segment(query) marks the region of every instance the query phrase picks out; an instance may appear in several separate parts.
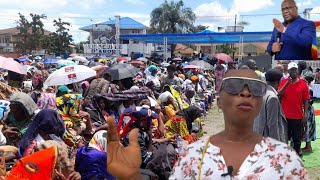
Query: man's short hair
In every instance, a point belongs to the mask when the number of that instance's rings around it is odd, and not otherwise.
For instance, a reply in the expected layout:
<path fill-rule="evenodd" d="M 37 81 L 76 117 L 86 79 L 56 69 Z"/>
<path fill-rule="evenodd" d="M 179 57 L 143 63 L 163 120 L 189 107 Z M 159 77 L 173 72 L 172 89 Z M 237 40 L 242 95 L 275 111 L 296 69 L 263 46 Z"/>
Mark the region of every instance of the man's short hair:
<path fill-rule="evenodd" d="M 273 82 L 278 82 L 282 79 L 283 75 L 281 71 L 277 69 L 271 69 L 267 71 L 265 75 L 266 81 L 268 82 L 275 83 Z"/>

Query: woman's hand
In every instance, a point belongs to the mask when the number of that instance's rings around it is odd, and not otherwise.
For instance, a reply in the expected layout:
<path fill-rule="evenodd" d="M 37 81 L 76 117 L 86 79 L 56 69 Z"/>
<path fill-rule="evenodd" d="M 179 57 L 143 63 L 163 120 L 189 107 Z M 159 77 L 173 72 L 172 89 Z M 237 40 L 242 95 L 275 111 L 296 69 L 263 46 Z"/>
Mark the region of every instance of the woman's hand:
<path fill-rule="evenodd" d="M 140 179 L 141 152 L 140 147 L 138 143 L 138 129 L 134 129 L 130 132 L 129 137 L 129 146 L 125 147 L 120 143 L 117 133 L 117 128 L 114 120 L 112 117 L 108 117 L 108 121 L 109 127 L 107 143 L 107 171 L 114 176 L 119 179 Z"/>

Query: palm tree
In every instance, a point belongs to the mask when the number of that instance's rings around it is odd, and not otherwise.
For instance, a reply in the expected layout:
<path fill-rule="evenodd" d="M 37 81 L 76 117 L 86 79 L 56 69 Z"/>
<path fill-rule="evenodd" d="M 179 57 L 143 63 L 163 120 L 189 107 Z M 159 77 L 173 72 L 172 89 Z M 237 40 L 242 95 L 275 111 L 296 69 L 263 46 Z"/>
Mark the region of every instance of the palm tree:
<path fill-rule="evenodd" d="M 150 23 L 151 31 L 153 31 L 153 33 L 184 33 L 191 32 L 194 26 L 192 25 L 195 21 L 196 17 L 191 8 L 185 8 L 182 0 L 176 3 L 173 1 L 169 2 L 166 0 L 165 2 L 160 5 L 160 7 L 155 8 L 151 13 L 151 18 Z"/>

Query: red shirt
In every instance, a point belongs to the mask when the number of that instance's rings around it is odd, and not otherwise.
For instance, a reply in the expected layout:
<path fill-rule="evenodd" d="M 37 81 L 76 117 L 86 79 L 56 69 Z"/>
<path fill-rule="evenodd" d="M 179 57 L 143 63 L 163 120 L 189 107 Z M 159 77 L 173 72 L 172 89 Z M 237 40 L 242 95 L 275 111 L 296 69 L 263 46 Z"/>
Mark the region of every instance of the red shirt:
<path fill-rule="evenodd" d="M 310 96 L 309 92 L 309 88 L 306 82 L 299 77 L 298 76 L 298 81 L 287 86 L 283 96 L 281 98 L 281 102 L 282 108 L 287 119 L 297 119 L 301 120 L 303 118 L 304 114 L 303 107 L 304 101 L 309 100 Z M 278 90 L 279 90 L 285 85 L 288 80 L 288 78 L 281 80 Z"/>

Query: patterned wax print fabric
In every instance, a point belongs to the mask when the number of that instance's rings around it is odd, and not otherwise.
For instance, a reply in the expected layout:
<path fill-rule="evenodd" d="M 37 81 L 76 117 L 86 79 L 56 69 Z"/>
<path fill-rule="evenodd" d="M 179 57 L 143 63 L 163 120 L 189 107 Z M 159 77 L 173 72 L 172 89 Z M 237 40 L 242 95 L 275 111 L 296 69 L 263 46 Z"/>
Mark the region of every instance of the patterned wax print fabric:
<path fill-rule="evenodd" d="M 81 101 L 82 96 L 79 94 L 66 94 L 62 96 L 56 98 L 56 103 L 58 111 L 62 118 L 66 126 L 66 128 L 70 128 L 79 127 L 81 126 L 82 119 L 79 114 L 80 109 Z"/>
<path fill-rule="evenodd" d="M 219 148 L 209 142 L 205 155 L 204 153 L 202 168 L 200 164 L 202 153 L 208 139 L 207 137 L 206 139 L 200 140 L 188 146 L 185 155 L 183 155 L 175 167 L 170 178 L 172 180 L 178 180 L 182 179 L 187 180 L 194 179 L 231 179 L 235 180 L 252 179 L 293 179 L 297 180 L 304 179 L 309 179 L 308 174 L 301 160 L 294 150 L 283 143 L 270 138 L 263 138 L 261 142 L 255 145 L 253 152 L 249 154 L 241 166 L 237 174 L 231 178 L 230 176 L 222 177 L 221 174 L 228 173 L 227 166 Z M 201 176 L 199 177 L 200 167 L 201 169 Z"/>

